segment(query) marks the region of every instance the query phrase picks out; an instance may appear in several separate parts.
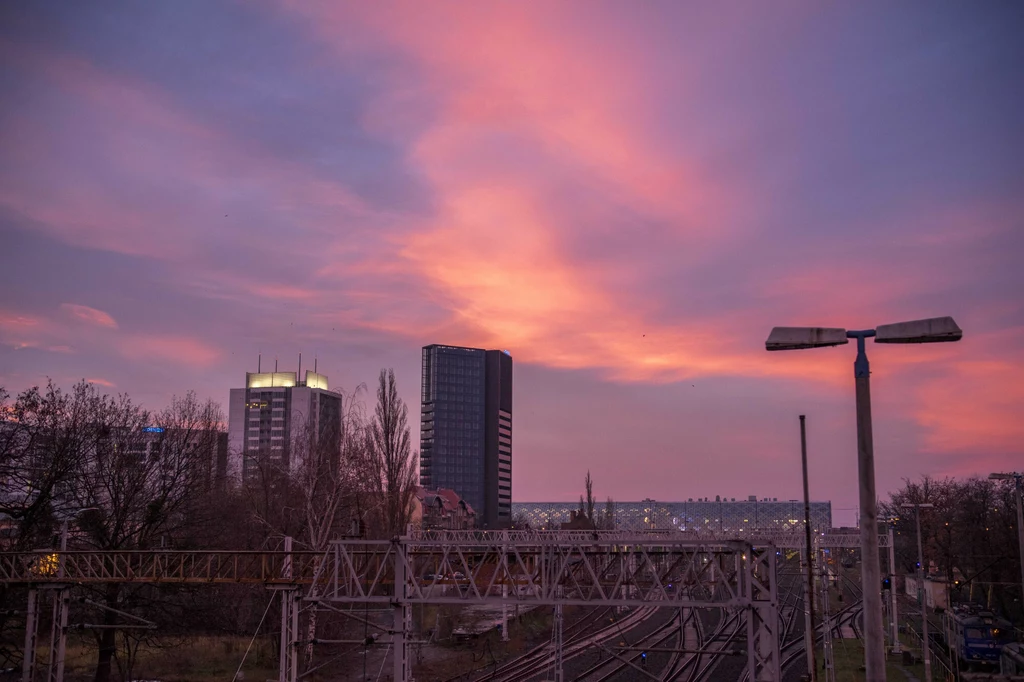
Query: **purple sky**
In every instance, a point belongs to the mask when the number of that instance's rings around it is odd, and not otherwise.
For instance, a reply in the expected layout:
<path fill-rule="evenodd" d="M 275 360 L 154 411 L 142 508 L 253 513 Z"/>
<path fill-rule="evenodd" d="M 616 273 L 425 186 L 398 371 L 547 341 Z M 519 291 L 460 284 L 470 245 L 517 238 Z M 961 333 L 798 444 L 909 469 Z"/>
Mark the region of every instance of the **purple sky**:
<path fill-rule="evenodd" d="M 855 328 L 949 313 L 965 329 L 963 343 L 929 347 L 868 346 L 873 365 L 877 475 L 881 494 L 920 474 L 959 476 L 1024 466 L 1024 40 L 1024 5 L 1019 3 L 691 4 L 673 3 L 467 3 L 179 2 L 4 3 L 0 18 L 0 383 L 15 392 L 51 377 L 63 386 L 84 377 L 155 407 L 190 389 L 224 403 L 258 357 L 294 370 L 299 352 L 346 391 L 393 365 L 416 424 L 420 346 L 433 342 L 509 349 L 516 361 L 514 500 L 575 499 L 590 468 L 599 497 L 674 499 L 715 495 L 796 498 L 800 491 L 798 413 L 808 414 L 812 497 L 834 500 L 837 522 L 852 523 L 857 492 L 851 347 L 768 355 L 762 345 L 772 325 L 815 324 Z"/>

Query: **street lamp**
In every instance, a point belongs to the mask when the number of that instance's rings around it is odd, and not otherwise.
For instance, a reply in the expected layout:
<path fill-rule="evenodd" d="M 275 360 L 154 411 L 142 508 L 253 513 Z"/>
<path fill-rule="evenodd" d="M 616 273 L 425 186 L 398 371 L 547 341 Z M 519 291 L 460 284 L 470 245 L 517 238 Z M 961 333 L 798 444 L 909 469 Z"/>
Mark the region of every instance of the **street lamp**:
<path fill-rule="evenodd" d="M 932 682 L 930 654 L 930 646 L 926 602 L 923 585 L 925 570 L 924 571 L 922 537 L 920 525 L 920 509 L 935 507 L 930 503 L 902 503 L 901 508 L 914 508 L 917 538 L 918 556 L 918 570 L 917 574 L 918 586 L 917 592 L 922 616 L 922 657 L 924 661 L 926 682 Z"/>
<path fill-rule="evenodd" d="M 74 510 L 73 512 L 65 516 L 62 522 L 59 541 L 60 552 L 58 566 L 58 578 L 64 578 L 64 554 L 67 548 L 67 544 L 69 531 L 69 521 L 73 519 L 77 519 L 82 513 L 90 511 L 100 511 L 100 507 L 87 507 Z"/>
<path fill-rule="evenodd" d="M 1018 539 L 1021 564 L 1022 605 L 1024 605 L 1024 501 L 1022 501 L 1022 493 L 1024 473 L 1016 472 L 1011 473 L 996 473 L 990 474 L 989 478 L 996 480 L 1004 480 L 1013 479 L 1015 482 L 1015 489 L 1017 520 Z"/>
<path fill-rule="evenodd" d="M 884 682 L 886 678 L 880 585 L 880 567 L 877 536 L 877 504 L 875 486 L 870 398 L 869 365 L 865 350 L 865 338 L 873 337 L 876 343 L 925 343 L 958 341 L 963 333 L 950 316 L 880 326 L 875 329 L 854 331 L 838 328 L 800 327 L 775 327 L 765 343 L 768 351 L 805 349 L 847 344 L 851 338 L 856 339 L 858 352 L 854 366 L 856 389 L 860 515 L 865 636 L 865 660 L 866 682 Z"/>

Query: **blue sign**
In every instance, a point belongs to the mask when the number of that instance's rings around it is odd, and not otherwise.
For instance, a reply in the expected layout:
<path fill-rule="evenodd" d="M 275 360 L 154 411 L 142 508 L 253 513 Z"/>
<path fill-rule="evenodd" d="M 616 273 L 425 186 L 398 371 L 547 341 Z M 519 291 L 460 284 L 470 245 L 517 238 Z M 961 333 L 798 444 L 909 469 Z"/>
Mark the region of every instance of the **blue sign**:
<path fill-rule="evenodd" d="M 149 427 L 145 427 L 141 430 L 144 432 L 153 433 L 163 433 L 165 428 L 153 426 Z"/>

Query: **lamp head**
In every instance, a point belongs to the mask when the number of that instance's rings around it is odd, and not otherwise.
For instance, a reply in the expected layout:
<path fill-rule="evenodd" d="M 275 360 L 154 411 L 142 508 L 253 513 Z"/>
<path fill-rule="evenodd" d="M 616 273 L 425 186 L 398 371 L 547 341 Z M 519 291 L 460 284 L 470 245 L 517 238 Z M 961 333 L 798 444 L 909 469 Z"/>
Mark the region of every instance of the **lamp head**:
<path fill-rule="evenodd" d="M 875 343 L 900 343 L 904 344 L 915 343 L 953 342 L 962 339 L 962 331 L 957 325 L 951 316 L 941 317 L 877 326 L 875 338 Z"/>
<path fill-rule="evenodd" d="M 809 327 L 774 327 L 766 342 L 766 350 L 771 351 L 802 349 L 842 345 L 849 343 L 845 329 L 835 328 Z"/>

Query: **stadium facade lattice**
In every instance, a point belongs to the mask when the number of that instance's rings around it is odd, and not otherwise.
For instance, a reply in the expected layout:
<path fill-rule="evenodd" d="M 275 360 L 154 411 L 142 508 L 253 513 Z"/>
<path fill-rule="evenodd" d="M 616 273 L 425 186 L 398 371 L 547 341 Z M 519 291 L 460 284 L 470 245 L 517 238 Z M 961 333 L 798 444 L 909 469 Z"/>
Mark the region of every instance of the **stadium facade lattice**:
<path fill-rule="evenodd" d="M 609 510 L 608 502 L 597 502 L 594 511 L 594 522 L 597 528 L 620 530 L 658 530 L 675 528 L 686 531 L 712 531 L 716 533 L 735 533 L 741 537 L 745 531 L 779 531 L 796 530 L 803 527 L 804 507 L 803 501 L 749 498 L 745 500 L 704 498 L 682 502 L 660 502 L 650 499 L 639 501 L 613 501 Z M 528 524 L 530 528 L 541 530 L 556 530 L 563 523 L 568 523 L 581 506 L 578 502 L 512 502 L 513 526 Z M 832 527 L 831 502 L 810 502 L 810 519 L 813 532 L 826 532 Z"/>

